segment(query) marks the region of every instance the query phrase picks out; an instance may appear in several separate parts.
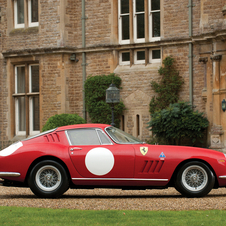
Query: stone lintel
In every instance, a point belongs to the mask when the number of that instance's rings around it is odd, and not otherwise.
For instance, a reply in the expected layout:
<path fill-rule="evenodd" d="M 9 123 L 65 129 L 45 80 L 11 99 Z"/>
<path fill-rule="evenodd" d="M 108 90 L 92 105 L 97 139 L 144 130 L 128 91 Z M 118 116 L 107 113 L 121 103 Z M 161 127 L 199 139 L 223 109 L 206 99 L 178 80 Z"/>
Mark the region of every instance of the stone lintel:
<path fill-rule="evenodd" d="M 222 59 L 222 55 L 212 55 L 211 57 L 210 55 L 210 59 L 213 61 L 220 61 Z"/>
<path fill-rule="evenodd" d="M 203 62 L 205 65 L 208 61 L 208 57 L 200 57 L 199 60 L 199 62 Z"/>

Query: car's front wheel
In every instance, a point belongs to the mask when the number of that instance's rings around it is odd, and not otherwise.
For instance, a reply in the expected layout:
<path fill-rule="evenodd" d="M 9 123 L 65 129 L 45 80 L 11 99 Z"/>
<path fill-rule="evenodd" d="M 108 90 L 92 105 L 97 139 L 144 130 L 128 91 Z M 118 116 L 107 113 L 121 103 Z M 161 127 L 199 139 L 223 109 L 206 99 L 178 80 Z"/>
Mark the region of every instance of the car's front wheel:
<path fill-rule="evenodd" d="M 175 183 L 175 188 L 183 195 L 187 197 L 202 197 L 206 195 L 210 192 L 214 185 L 215 181 L 215 177 L 213 173 L 207 165 L 201 162 L 197 161 L 193 161 L 187 163 L 181 167 L 177 174 L 176 180 Z"/>
<path fill-rule="evenodd" d="M 69 189 L 69 181 L 67 173 L 63 166 L 59 163 L 55 161 L 51 160 L 45 160 L 36 164 L 31 171 L 28 179 L 28 183 L 30 188 L 34 194 L 41 198 L 55 198 L 60 196 Z"/>

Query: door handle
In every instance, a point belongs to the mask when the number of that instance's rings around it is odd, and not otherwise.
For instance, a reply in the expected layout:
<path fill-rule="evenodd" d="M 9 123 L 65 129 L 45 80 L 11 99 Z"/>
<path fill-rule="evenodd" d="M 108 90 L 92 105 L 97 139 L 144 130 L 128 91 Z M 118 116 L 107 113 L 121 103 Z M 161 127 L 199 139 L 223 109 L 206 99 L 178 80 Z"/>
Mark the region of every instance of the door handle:
<path fill-rule="evenodd" d="M 76 147 L 72 148 L 71 147 L 70 151 L 75 151 L 82 150 L 82 148 Z"/>

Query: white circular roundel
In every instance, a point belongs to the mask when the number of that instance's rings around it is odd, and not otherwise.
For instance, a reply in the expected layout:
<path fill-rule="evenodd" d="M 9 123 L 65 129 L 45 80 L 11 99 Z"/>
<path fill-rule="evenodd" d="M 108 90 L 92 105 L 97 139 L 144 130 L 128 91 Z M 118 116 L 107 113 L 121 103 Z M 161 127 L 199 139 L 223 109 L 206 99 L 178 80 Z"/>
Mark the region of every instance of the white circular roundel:
<path fill-rule="evenodd" d="M 110 172 L 112 169 L 114 165 L 114 157 L 111 151 L 105 148 L 98 147 L 100 148 L 95 148 L 90 150 L 87 154 L 85 158 L 85 164 L 87 168 L 92 174 L 100 176 L 104 175 Z"/>

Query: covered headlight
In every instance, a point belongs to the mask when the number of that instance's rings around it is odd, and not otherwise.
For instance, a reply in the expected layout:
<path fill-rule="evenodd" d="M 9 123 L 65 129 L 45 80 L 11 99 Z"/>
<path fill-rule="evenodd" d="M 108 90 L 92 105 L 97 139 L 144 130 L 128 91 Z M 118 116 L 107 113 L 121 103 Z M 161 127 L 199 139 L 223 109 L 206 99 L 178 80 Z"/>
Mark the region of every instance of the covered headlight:
<path fill-rule="evenodd" d="M 0 156 L 8 156 L 12 154 L 21 147 L 23 146 L 23 143 L 22 142 L 19 142 L 15 143 L 6 148 L 1 151 L 0 152 Z"/>

